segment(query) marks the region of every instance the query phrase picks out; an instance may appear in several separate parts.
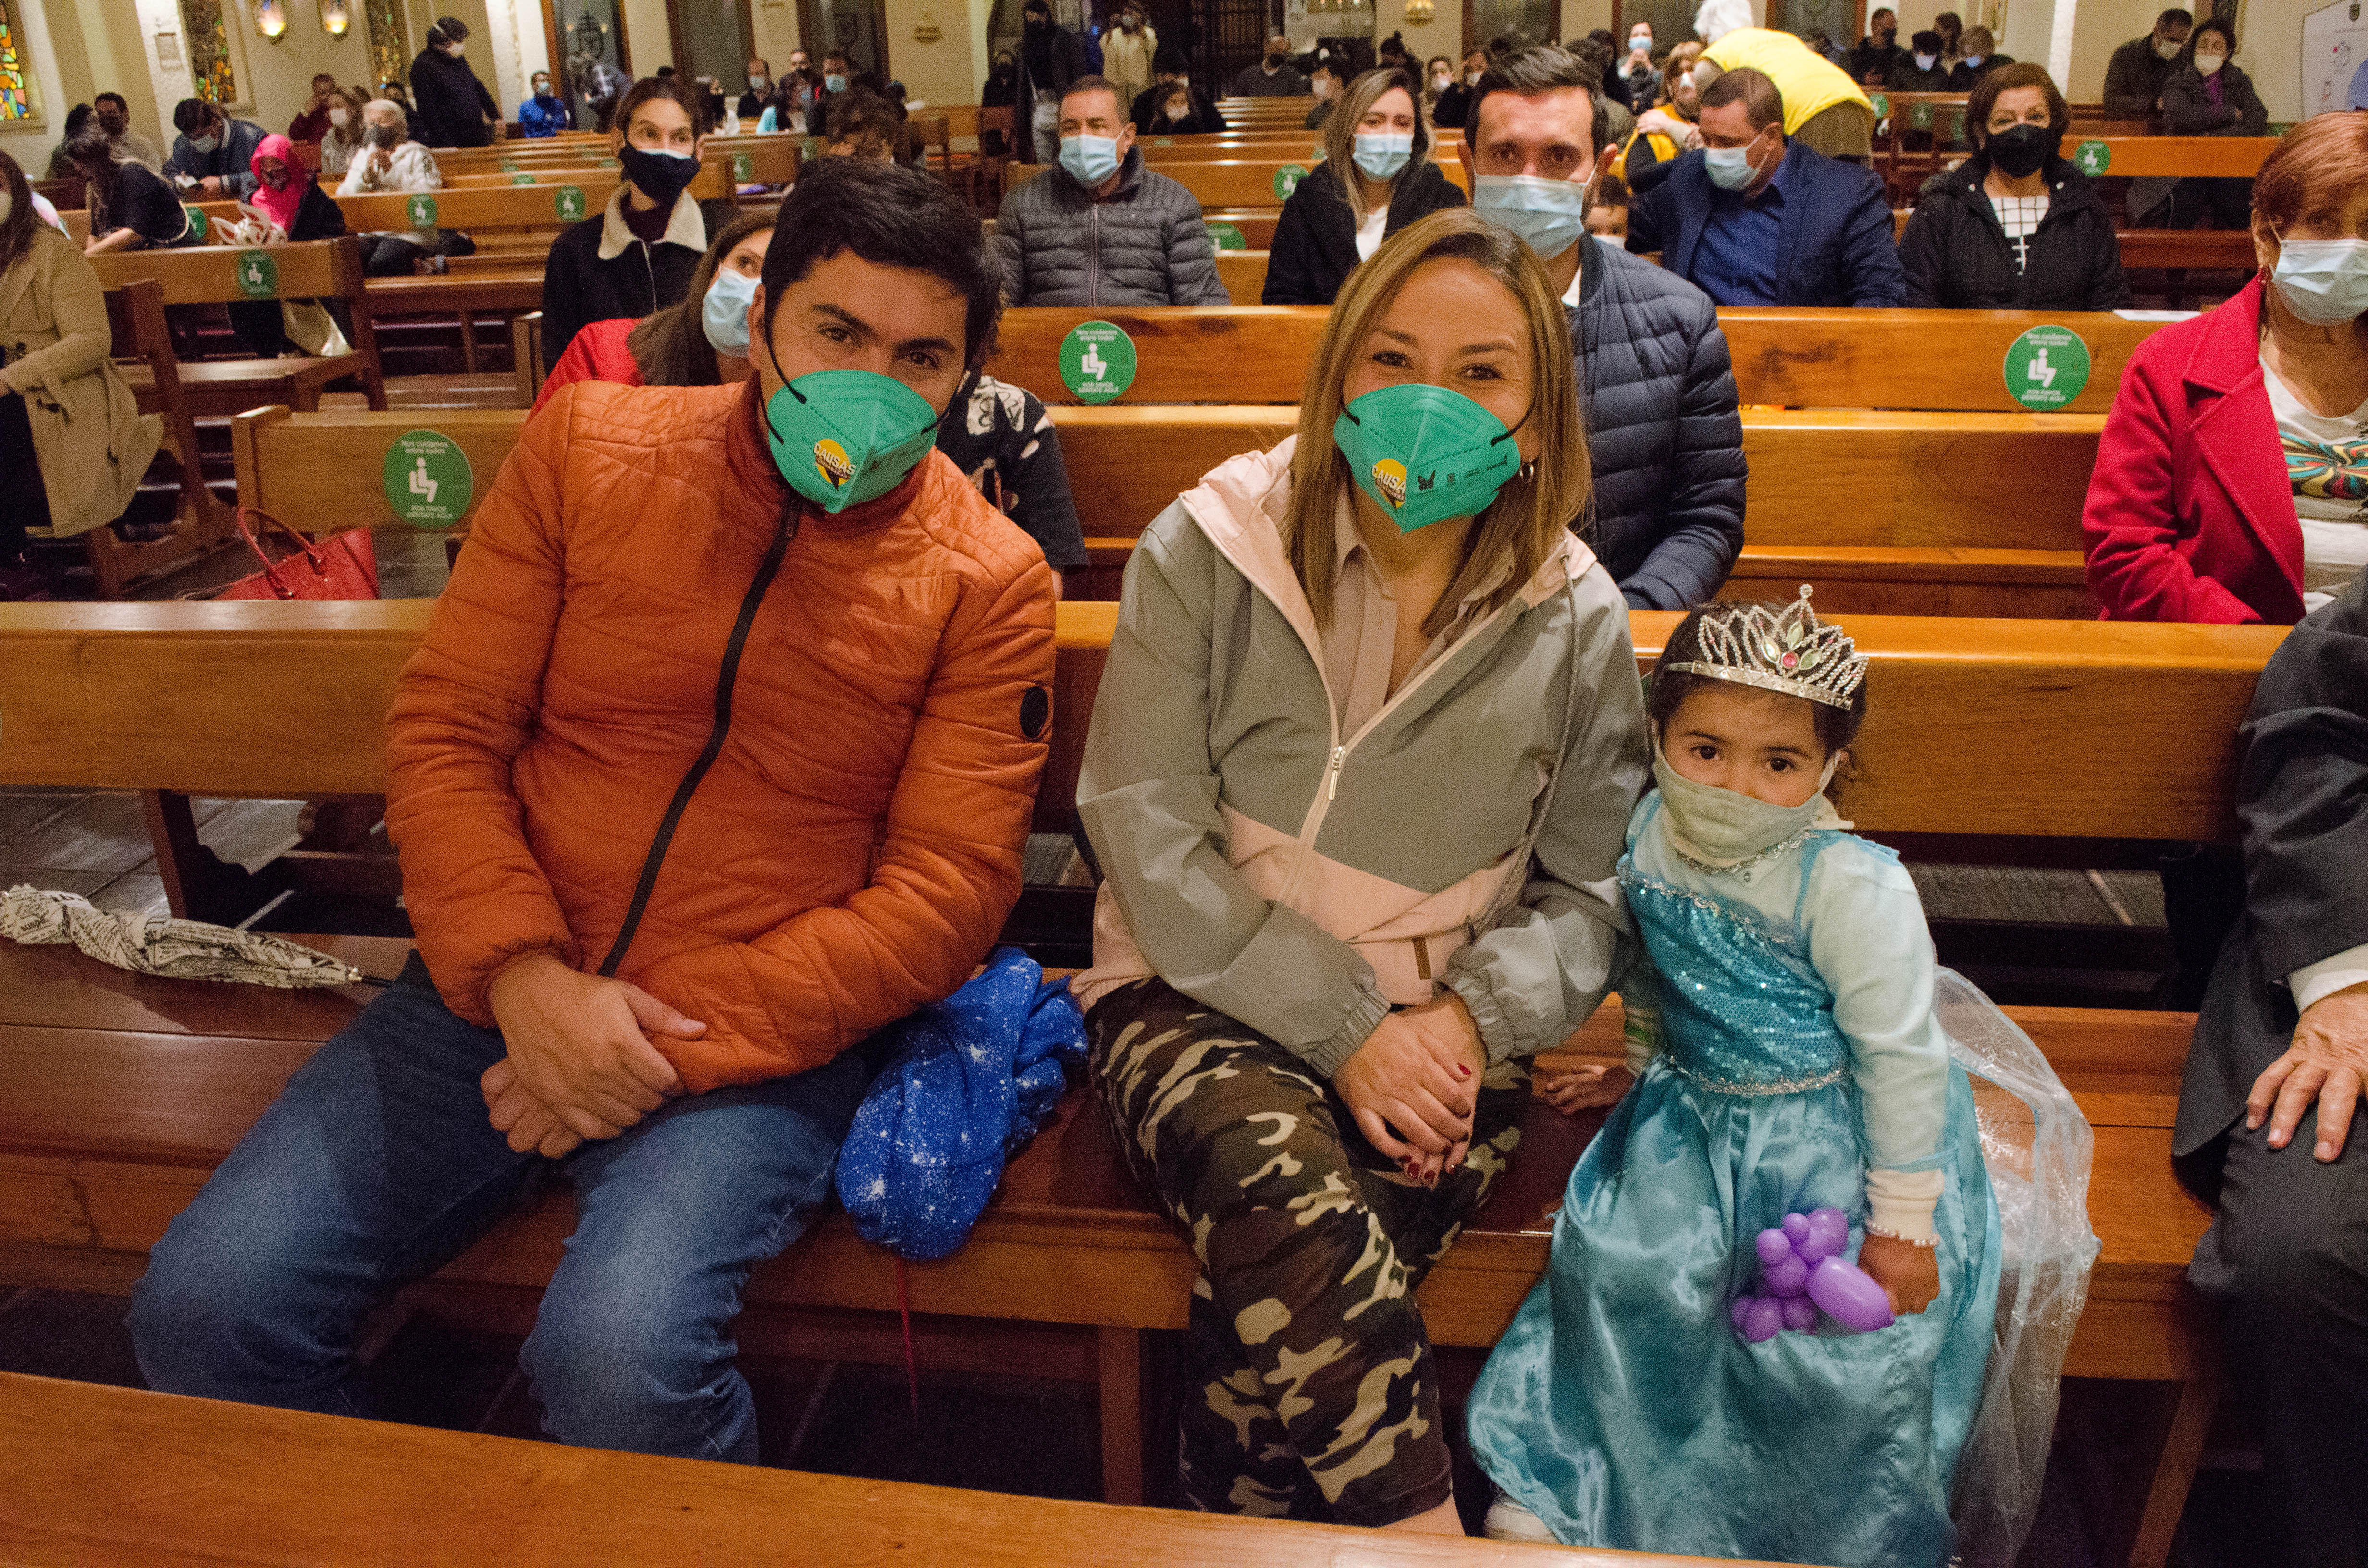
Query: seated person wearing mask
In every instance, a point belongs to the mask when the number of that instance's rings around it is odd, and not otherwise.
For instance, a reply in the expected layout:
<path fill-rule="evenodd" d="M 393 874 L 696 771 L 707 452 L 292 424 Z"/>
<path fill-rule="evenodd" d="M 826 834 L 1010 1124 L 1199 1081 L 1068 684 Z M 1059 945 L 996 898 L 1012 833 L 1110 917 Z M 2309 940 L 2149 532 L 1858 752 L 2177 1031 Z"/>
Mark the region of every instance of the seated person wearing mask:
<path fill-rule="evenodd" d="M 1326 131 L 1324 162 L 1296 187 L 1285 204 L 1273 238 L 1261 303 L 1331 305 L 1350 271 L 1372 256 L 1386 238 L 1437 210 L 1465 205 L 1463 195 L 1429 158 L 1430 143 L 1411 76 L 1399 70 L 1378 70 L 1362 74 L 1349 86 L 1344 112 Z"/>
<path fill-rule="evenodd" d="M 1163 46 L 1156 58 L 1154 84 L 1133 100 L 1131 116 L 1139 134 L 1148 136 L 1220 134 L 1228 128 L 1207 96 L 1192 87 L 1185 56 L 1172 46 Z"/>
<path fill-rule="evenodd" d="M 735 102 L 734 112 L 743 121 L 755 121 L 760 118 L 772 92 L 773 85 L 768 62 L 757 57 L 747 62 L 746 90 Z"/>
<path fill-rule="evenodd" d="M 165 157 L 153 142 L 130 129 L 128 102 L 120 94 L 108 91 L 97 94 L 92 103 L 96 119 L 115 147 L 118 156 L 140 163 L 153 173 L 162 174 Z"/>
<path fill-rule="evenodd" d="M 1105 78 L 1086 75 L 1072 85 L 1059 108 L 1059 164 L 1022 184 L 1004 198 L 990 246 L 1003 275 L 1007 301 L 1013 305 L 1223 305 L 1232 301 L 1216 271 L 1213 247 L 1198 200 L 1178 181 L 1145 168 L 1133 125 L 1121 117 L 1115 93 Z"/>
<path fill-rule="evenodd" d="M 1631 608 L 1680 609 L 1715 598 L 1743 545 L 1746 467 L 1729 352 L 1711 301 L 1685 280 L 1596 239 L 1584 227 L 1610 139 L 1596 111 L 1602 100 L 1585 64 L 1569 51 L 1550 46 L 1512 52 L 1485 74 L 1475 92 L 1461 150 L 1478 213 L 1518 235 L 1540 256 L 1569 316 L 1593 478 L 1589 511 L 1573 521 L 1614 578 Z"/>
<path fill-rule="evenodd" d="M 1889 88 L 1894 93 L 1925 93 L 1944 94 L 1955 91 L 1951 83 L 1951 71 L 1942 64 L 1943 38 L 1938 32 L 1927 29 L 1917 32 L 1911 40 L 1912 51 L 1908 63 L 1892 68 Z"/>
<path fill-rule="evenodd" d="M 1752 26 L 1749 0 L 1702 0 L 1694 27 L 1706 44 L 1696 69 L 1697 85 L 1706 91 L 1716 73 L 1744 68 L 1759 71 L 1775 85 L 1783 108 L 1782 133 L 1827 157 L 1870 164 L 1875 116 L 1868 94 L 1843 71 L 1789 32 Z M 1896 57 L 1886 71 L 1910 62 L 1907 51 L 1892 47 Z"/>
<path fill-rule="evenodd" d="M 1952 91 L 1970 92 L 1976 82 L 1988 72 L 2015 62 L 2013 57 L 1996 52 L 1993 36 L 1987 28 L 1975 27 L 1964 29 L 1961 40 L 1964 53 L 1949 73 Z"/>
<path fill-rule="evenodd" d="M 677 80 L 646 79 L 632 85 L 619 106 L 610 139 L 623 178 L 600 215 L 585 219 L 563 233 L 549 253 L 543 291 L 543 352 L 547 368 L 554 368 L 576 332 L 592 321 L 648 315 L 680 300 L 712 240 L 738 215 L 729 201 L 700 202 L 688 193 L 700 170 L 698 120 L 689 85 Z"/>
<path fill-rule="evenodd" d="M 1316 100 L 1303 120 L 1303 130 L 1322 130 L 1328 123 L 1341 95 L 1347 68 L 1344 64 L 1327 58 L 1317 62 L 1310 74 L 1311 89 Z"/>
<path fill-rule="evenodd" d="M 1307 78 L 1291 63 L 1292 48 L 1286 35 L 1275 34 L 1266 40 L 1262 58 L 1239 71 L 1231 85 L 1233 97 L 1306 97 L 1312 91 Z"/>
<path fill-rule="evenodd" d="M 531 78 L 531 96 L 520 105 L 518 119 L 523 137 L 529 139 L 551 138 L 574 128 L 573 116 L 566 103 L 554 93 L 549 71 L 537 71 Z"/>
<path fill-rule="evenodd" d="M 1701 287 L 1718 305 L 1895 308 L 1905 304 L 1905 282 L 1882 182 L 1871 171 L 1786 142 L 1782 104 L 1772 81 L 1757 70 L 1738 69 L 1721 74 L 1702 94 L 1700 124 L 1705 148 L 1677 159 L 1668 176 L 1632 203 L 1626 248 L 1636 255 L 1659 255 L 1664 267 Z"/>
<path fill-rule="evenodd" d="M 424 193 L 442 189 L 442 176 L 427 146 L 409 138 L 407 117 L 398 104 L 379 98 L 364 106 L 364 150 L 355 154 L 337 190 L 340 196 L 392 192 Z M 420 271 L 441 249 L 438 230 L 416 230 L 366 233 L 360 236 L 365 272 L 370 276 L 405 276 Z"/>
<path fill-rule="evenodd" d="M 173 119 L 178 134 L 165 166 L 165 176 L 196 200 L 240 199 L 251 195 L 256 183 L 251 170 L 252 157 L 267 133 L 260 125 L 226 117 L 211 103 L 189 97 L 176 105 Z"/>
<path fill-rule="evenodd" d="M 683 301 L 643 318 L 596 322 L 581 329 L 541 388 L 533 407 L 538 414 L 566 386 L 587 379 L 637 386 L 711 386 L 743 382 L 755 372 L 749 356 L 749 315 L 776 220 L 753 213 L 727 225 L 693 275 Z M 1056 434 L 1042 404 L 1031 394 L 975 372 L 966 379 L 939 421 L 937 445 L 988 500 L 1034 539 L 1056 574 L 1087 565 L 1087 557 Z M 884 148 L 871 153 L 842 153 L 877 165 L 892 162 Z M 871 95 L 849 95 L 832 107 L 837 112 Z"/>
<path fill-rule="evenodd" d="M 2104 117 L 2109 119 L 2151 119 L 2161 111 L 2162 87 L 2180 59 L 2194 19 L 2187 9 L 2174 7 L 2161 12 L 2149 34 L 2119 45 L 2110 59 L 2101 95 Z"/>
<path fill-rule="evenodd" d="M 749 315 L 757 373 L 737 388 L 572 387 L 528 424 L 493 483 L 388 715 L 390 825 L 419 948 L 402 976 L 307 1062 L 157 1244 L 131 1306 L 133 1345 L 151 1388 L 324 1412 L 359 1414 L 364 1322 L 391 1294 L 474 1243 L 554 1179 L 575 1188 L 577 1218 L 520 1358 L 549 1435 L 575 1445 L 754 1464 L 759 1430 L 730 1331 L 749 1270 L 795 1242 L 827 1201 L 836 1155 L 871 1074 L 867 1039 L 967 982 L 1017 898 L 1053 674 L 1053 584 L 1038 551 L 929 449 L 937 420 L 989 349 L 997 301 L 974 218 L 931 176 L 848 158 L 813 170 L 784 202 Z"/>
<path fill-rule="evenodd" d="M 2127 308 L 2131 301 L 2112 217 L 2094 184 L 2059 154 L 2061 141 L 2069 121 L 2068 106 L 2043 66 L 2013 62 L 1983 74 L 1969 96 L 1966 124 L 1975 150 L 1968 162 L 1925 182 L 1899 244 L 1908 307 L 1920 308 L 2100 311 Z"/>

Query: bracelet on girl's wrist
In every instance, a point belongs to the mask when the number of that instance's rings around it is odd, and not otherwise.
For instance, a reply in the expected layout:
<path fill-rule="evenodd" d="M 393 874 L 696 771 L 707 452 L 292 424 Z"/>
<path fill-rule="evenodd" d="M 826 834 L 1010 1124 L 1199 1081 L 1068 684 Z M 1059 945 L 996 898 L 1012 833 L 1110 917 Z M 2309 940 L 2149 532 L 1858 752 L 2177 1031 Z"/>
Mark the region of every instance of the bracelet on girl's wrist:
<path fill-rule="evenodd" d="M 1869 1236 L 1877 1236 L 1921 1249 L 1931 1249 L 1937 1247 L 1939 1238 L 1937 1234 L 1928 1239 L 1920 1239 L 1905 1236 L 1896 1232 L 1869 1223 L 1864 1229 Z"/>

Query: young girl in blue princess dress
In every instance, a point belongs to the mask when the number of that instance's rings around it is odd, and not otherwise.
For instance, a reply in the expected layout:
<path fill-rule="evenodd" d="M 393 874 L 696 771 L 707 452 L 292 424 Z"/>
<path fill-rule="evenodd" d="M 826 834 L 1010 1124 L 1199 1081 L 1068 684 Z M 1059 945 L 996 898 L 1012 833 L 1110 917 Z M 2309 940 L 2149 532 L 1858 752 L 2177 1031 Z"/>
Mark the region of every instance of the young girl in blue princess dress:
<path fill-rule="evenodd" d="M 1942 1565 L 1952 1556 L 1951 1477 L 1980 1404 L 1998 1290 L 2001 1230 L 1977 1135 L 1971 1087 L 1935 1015 L 1936 960 L 1917 893 L 1893 853 L 1850 835 L 1824 793 L 1865 715 L 1864 656 L 1811 610 L 1806 588 L 1793 606 L 1720 604 L 1695 611 L 1672 635 L 1648 695 L 1656 785 L 1634 811 L 1619 870 L 1643 951 L 1622 983 L 1634 1085 L 1574 1171 L 1554 1230 L 1551 1266 L 1492 1356 L 1468 1407 L 1473 1450 L 1501 1489 L 1488 1533 L 1658 1551 L 1853 1564 Z M 1890 1326 L 1857 1333 L 1807 1310 L 1747 1335 L 1738 1300 L 1767 1290 L 1759 1234 L 1820 1208 L 1848 1216 L 1845 1249 L 1898 1314 Z"/>

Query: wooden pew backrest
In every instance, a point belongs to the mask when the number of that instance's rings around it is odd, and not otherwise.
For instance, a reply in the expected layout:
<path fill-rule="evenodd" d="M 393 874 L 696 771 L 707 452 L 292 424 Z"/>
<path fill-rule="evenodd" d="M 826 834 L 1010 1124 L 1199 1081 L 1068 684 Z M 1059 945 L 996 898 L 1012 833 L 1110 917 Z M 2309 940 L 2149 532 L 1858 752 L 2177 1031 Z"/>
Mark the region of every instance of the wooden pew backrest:
<path fill-rule="evenodd" d="M 153 278 L 162 287 L 165 305 L 225 302 L 264 298 L 358 297 L 364 283 L 358 242 L 348 239 L 276 244 L 256 251 L 215 247 L 116 252 L 91 258 L 104 286 L 114 289 L 141 278 Z M 268 268 L 256 264 L 255 256 L 268 258 Z"/>
<path fill-rule="evenodd" d="M 1870 657 L 1870 715 L 1840 805 L 1864 832 L 2120 840 L 2214 840 L 2230 836 L 2235 735 L 2260 668 L 2284 635 L 2283 628 L 1845 617 L 1840 621 Z M 384 718 L 398 674 L 426 630 L 434 602 L 0 605 L 0 723 L 11 740 L 0 752 L 0 784 L 47 784 L 269 798 L 383 792 Z M 1039 793 L 1039 824 L 1075 824 L 1075 772 L 1118 606 L 1068 602 L 1059 607 L 1053 763 Z M 1639 664 L 1650 665 L 1679 616 L 1638 611 L 1631 625 Z"/>

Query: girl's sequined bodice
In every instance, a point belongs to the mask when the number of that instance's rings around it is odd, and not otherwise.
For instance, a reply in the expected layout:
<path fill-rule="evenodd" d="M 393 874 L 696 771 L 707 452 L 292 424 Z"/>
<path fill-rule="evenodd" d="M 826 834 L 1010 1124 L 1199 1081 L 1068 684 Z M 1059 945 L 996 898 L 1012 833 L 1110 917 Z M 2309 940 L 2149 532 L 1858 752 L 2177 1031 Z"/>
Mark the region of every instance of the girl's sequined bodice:
<path fill-rule="evenodd" d="M 1663 1049 L 1675 1070 L 1712 1091 L 1751 1096 L 1795 1093 L 1841 1081 L 1849 1067 L 1850 1048 L 1833 1019 L 1833 994 L 1807 959 L 1804 936 L 1796 929 L 1781 929 L 1759 913 L 1640 873 L 1631 853 L 1620 862 L 1619 872 L 1633 915 L 1656 971 Z"/>

